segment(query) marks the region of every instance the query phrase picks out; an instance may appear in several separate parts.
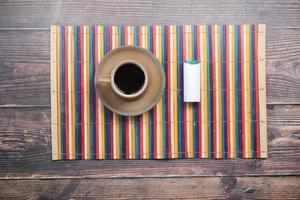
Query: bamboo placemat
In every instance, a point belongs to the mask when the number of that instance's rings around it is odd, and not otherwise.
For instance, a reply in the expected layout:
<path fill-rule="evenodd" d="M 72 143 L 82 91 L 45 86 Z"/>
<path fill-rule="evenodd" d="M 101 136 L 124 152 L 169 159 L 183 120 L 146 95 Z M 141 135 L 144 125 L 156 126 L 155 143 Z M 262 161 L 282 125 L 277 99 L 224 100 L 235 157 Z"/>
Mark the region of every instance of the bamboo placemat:
<path fill-rule="evenodd" d="M 266 103 L 265 68 L 265 25 L 191 25 L 135 26 L 51 26 L 51 72 L 52 156 L 53 160 L 86 159 L 159 159 L 194 158 L 267 158 Z M 108 51 L 123 45 L 133 45 L 143 47 L 153 53 L 159 60 L 164 68 L 166 76 L 166 85 L 164 94 L 159 103 L 147 113 L 134 117 L 119 116 L 103 106 L 100 99 L 96 96 L 93 81 L 96 66 Z M 183 63 L 187 60 L 198 60 L 201 64 L 201 103 L 183 103 Z"/>

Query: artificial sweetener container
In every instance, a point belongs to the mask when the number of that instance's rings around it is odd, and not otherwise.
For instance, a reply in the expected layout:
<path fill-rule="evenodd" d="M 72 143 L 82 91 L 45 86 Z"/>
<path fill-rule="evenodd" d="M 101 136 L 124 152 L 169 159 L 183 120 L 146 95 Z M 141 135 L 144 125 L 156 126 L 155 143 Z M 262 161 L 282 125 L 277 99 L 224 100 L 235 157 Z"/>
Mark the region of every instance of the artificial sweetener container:
<path fill-rule="evenodd" d="M 184 102 L 200 102 L 200 62 L 198 61 L 185 61 L 184 64 L 183 68 L 184 88 Z"/>

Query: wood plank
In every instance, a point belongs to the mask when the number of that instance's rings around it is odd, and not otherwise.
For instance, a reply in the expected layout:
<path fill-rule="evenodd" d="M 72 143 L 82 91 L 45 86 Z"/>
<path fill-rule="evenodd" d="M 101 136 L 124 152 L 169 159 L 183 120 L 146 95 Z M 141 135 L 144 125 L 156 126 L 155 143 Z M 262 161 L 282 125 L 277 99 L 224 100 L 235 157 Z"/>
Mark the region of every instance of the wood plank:
<path fill-rule="evenodd" d="M 0 28 L 47 28 L 55 24 L 59 25 L 64 24 L 160 24 L 169 24 L 212 23 L 220 24 L 225 23 L 237 24 L 244 23 L 265 23 L 273 27 L 299 27 L 300 23 L 300 10 L 299 1 L 295 0 L 282 1 L 280 0 L 255 0 L 249 1 L 227 0 L 221 3 L 217 0 L 206 0 L 199 3 L 192 0 L 187 0 L 183 3 L 179 0 L 170 0 L 148 1 L 135 0 L 127 1 L 105 1 L 107 0 L 95 1 L 91 0 L 85 1 L 76 0 L 71 2 L 67 1 L 49 0 L 50 1 L 26 0 L 22 1 L 12 0 L 1 2 L 0 11 L 0 17 L 5 19 L 0 21 Z"/>
<path fill-rule="evenodd" d="M 163 177 L 186 176 L 196 177 L 209 176 L 230 176 L 234 175 L 243 176 L 272 175 L 300 175 L 300 168 L 299 164 L 300 156 L 300 119 L 299 115 L 300 111 L 300 105 L 290 106 L 273 105 L 267 109 L 268 129 L 268 146 L 269 148 L 268 159 L 262 160 L 249 160 L 245 159 L 241 160 L 173 160 L 165 161 L 147 160 L 122 160 L 108 161 L 110 160 L 96 161 L 51 161 L 51 144 L 50 121 L 50 108 L 12 108 L 2 109 L 0 116 L 0 153 L 0 176 L 3 179 L 10 179 L 11 177 L 34 178 L 42 179 L 47 178 L 64 177 L 68 178 L 73 177 L 94 177 L 98 178 L 123 177 Z"/>
<path fill-rule="evenodd" d="M 27 63 L 50 64 L 50 29 L 45 31 L 22 30 L 14 31 L 0 31 L 0 57 L 1 63 Z"/>
<path fill-rule="evenodd" d="M 0 58 L 2 62 L 7 63 L 38 63 L 49 64 L 50 58 L 50 26 L 49 29 L 43 30 L 0 30 Z M 298 45 L 300 42 L 299 33 L 300 35 L 300 28 L 272 28 L 267 25 L 266 36 L 266 60 L 269 61 L 277 60 L 286 61 L 298 61 L 300 56 L 300 46 Z"/>
<path fill-rule="evenodd" d="M 49 64 L 21 63 L 0 63 L 0 106 L 13 106 L 11 105 L 20 106 L 24 105 L 45 106 L 50 106 L 50 69 Z M 267 62 L 266 83 L 267 81 L 267 104 L 275 104 L 280 103 L 289 104 L 299 104 L 300 102 L 300 60 L 291 62 L 289 61 L 271 61 Z"/>
<path fill-rule="evenodd" d="M 266 83 L 267 91 L 266 89 L 267 100 L 267 104 L 277 104 L 275 103 L 292 104 L 294 103 L 299 104 L 300 102 L 300 89 L 299 91 L 300 83 L 300 61 L 287 61 L 289 60 L 284 61 L 278 61 L 272 62 L 270 61 L 266 63 Z"/>
<path fill-rule="evenodd" d="M 127 179 L 80 179 L 48 180 L 8 180 L 0 182 L 0 198 L 39 199 L 85 199 L 89 198 L 100 199 L 113 199 L 117 198 L 126 199 L 135 199 L 146 198 L 150 199 L 165 198 L 171 199 L 175 198 L 194 199 L 297 199 L 300 195 L 300 177 L 210 177 L 205 178 L 149 178 Z"/>
<path fill-rule="evenodd" d="M 31 105 L 46 106 L 50 107 L 50 69 L 49 64 L 20 63 L 0 63 L 0 105 L 10 106 Z"/>
<path fill-rule="evenodd" d="M 0 105 L 9 106 L 15 105 L 16 106 L 25 105 L 50 106 L 50 47 L 49 31 L 30 31 L 0 31 Z M 300 103 L 300 71 L 300 46 L 298 45 L 300 42 L 300 29 L 288 29 L 284 30 L 278 29 L 267 29 L 267 61 L 266 65 L 267 75 L 267 103 L 271 104 L 278 103 Z"/>

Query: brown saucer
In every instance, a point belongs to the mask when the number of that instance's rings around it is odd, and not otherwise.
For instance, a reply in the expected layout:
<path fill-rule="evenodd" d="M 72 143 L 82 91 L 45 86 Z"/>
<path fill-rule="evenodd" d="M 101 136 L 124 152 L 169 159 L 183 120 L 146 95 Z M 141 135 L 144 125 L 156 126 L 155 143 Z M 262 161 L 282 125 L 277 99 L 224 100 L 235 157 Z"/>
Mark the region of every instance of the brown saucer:
<path fill-rule="evenodd" d="M 145 49 L 132 46 L 124 46 L 113 50 L 105 56 L 97 67 L 94 82 L 97 94 L 106 107 L 113 111 L 121 115 L 132 116 L 141 114 L 151 109 L 160 99 L 164 90 L 165 84 L 165 76 L 163 68 L 157 58 L 151 53 Z"/>

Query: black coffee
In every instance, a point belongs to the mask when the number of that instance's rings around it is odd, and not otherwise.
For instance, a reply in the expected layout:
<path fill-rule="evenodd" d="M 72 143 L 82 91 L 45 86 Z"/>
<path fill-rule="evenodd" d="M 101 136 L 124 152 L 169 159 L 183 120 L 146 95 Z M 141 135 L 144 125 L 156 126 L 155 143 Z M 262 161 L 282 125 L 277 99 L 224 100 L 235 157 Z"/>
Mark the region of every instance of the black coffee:
<path fill-rule="evenodd" d="M 145 82 L 145 75 L 142 69 L 137 65 L 133 63 L 123 63 L 116 71 L 114 77 L 114 82 L 118 89 L 125 94 L 129 94 L 128 95 L 136 93 L 142 88 Z"/>

